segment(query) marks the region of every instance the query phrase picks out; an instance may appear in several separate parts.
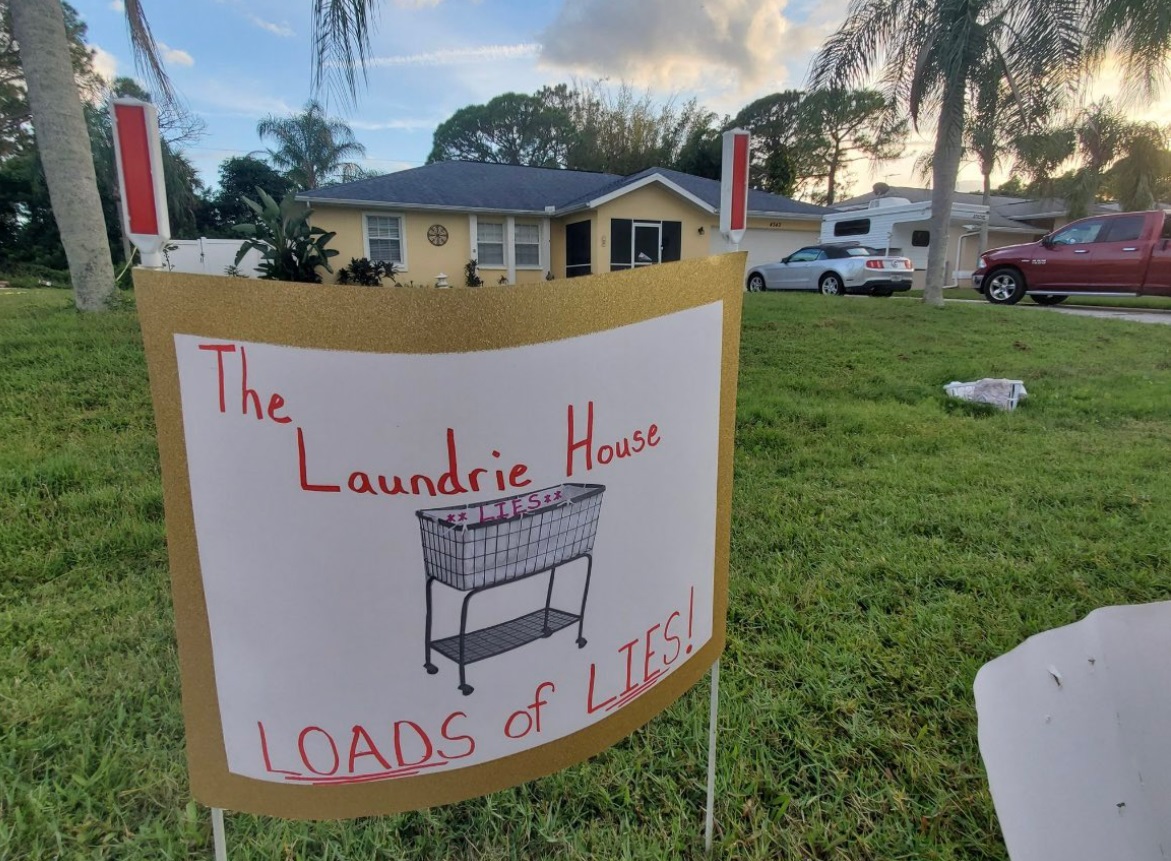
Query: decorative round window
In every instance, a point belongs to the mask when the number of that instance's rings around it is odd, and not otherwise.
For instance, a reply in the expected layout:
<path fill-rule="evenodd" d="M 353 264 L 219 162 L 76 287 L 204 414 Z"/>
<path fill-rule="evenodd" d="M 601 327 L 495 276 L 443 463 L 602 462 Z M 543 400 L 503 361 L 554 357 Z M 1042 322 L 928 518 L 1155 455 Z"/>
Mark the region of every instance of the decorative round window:
<path fill-rule="evenodd" d="M 449 237 L 448 230 L 443 226 L 439 224 L 434 224 L 428 228 L 427 237 L 430 243 L 436 246 L 441 246 L 445 245 Z"/>

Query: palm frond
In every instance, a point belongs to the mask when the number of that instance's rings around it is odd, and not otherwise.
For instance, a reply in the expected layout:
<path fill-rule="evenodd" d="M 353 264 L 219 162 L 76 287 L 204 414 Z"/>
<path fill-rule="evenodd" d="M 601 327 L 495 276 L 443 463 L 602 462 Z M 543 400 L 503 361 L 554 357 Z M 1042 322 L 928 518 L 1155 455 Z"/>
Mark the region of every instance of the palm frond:
<path fill-rule="evenodd" d="M 165 68 L 158 45 L 154 38 L 140 0 L 125 0 L 124 5 L 126 22 L 133 51 L 136 69 L 145 77 L 159 104 L 170 106 L 177 104 L 177 97 Z"/>
<path fill-rule="evenodd" d="M 1088 41 L 1094 60 L 1101 62 L 1109 48 L 1121 52 L 1129 99 L 1154 96 L 1171 75 L 1171 4 L 1163 0 L 1093 0 L 1089 4 Z"/>
<path fill-rule="evenodd" d="M 379 5 L 378 0 L 313 0 L 313 27 L 315 47 L 315 63 L 313 68 L 312 87 L 315 93 L 324 89 L 337 96 L 342 105 L 351 105 L 356 101 L 359 81 L 366 83 L 366 66 L 371 50 L 371 38 Z"/>
<path fill-rule="evenodd" d="M 810 74 L 810 84 L 814 89 L 856 86 L 865 83 L 877 70 L 881 63 L 884 52 L 891 43 L 899 23 L 906 18 L 907 0 L 851 0 L 847 21 L 828 38 L 814 60 Z"/>

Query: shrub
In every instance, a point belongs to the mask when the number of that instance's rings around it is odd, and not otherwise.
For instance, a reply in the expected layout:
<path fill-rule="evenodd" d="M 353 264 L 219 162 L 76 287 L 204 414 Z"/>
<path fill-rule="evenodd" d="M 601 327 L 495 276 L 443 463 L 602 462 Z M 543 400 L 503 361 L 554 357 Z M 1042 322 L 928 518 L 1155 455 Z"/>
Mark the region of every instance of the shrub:
<path fill-rule="evenodd" d="M 359 286 L 381 286 L 383 277 L 389 277 L 394 281 L 394 264 L 389 264 L 379 261 L 372 261 L 367 258 L 351 258 L 350 264 L 338 270 L 336 283 L 346 285 L 351 284 Z"/>
<path fill-rule="evenodd" d="M 483 285 L 483 280 L 479 277 L 477 269 L 477 261 L 471 258 L 465 266 L 465 284 L 469 287 L 479 287 Z"/>
<path fill-rule="evenodd" d="M 325 246 L 337 233 L 310 226 L 308 220 L 312 210 L 296 202 L 292 191 L 279 204 L 262 189 L 257 188 L 261 204 L 244 197 L 244 203 L 258 216 L 255 224 L 236 225 L 234 232 L 247 237 L 235 257 L 234 266 L 240 264 L 248 250 L 255 249 L 261 253 L 262 259 L 258 266 L 262 279 L 320 283 L 322 279 L 316 270 L 320 267 L 332 273 L 329 259 L 340 253 Z"/>

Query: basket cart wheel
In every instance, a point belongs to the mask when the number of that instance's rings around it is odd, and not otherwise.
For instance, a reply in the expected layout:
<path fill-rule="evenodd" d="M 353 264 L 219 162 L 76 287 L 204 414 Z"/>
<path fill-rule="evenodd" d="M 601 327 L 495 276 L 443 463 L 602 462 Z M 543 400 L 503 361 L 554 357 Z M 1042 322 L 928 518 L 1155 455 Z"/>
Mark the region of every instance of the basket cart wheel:
<path fill-rule="evenodd" d="M 587 644 L 588 640 L 583 637 L 579 637 L 576 641 L 578 648 L 583 648 Z"/>
<path fill-rule="evenodd" d="M 470 695 L 474 691 L 474 687 L 466 683 L 459 685 L 459 689 L 464 696 Z"/>
<path fill-rule="evenodd" d="M 438 673 L 438 667 L 431 663 L 428 662 L 424 664 L 427 673 L 431 675 Z"/>

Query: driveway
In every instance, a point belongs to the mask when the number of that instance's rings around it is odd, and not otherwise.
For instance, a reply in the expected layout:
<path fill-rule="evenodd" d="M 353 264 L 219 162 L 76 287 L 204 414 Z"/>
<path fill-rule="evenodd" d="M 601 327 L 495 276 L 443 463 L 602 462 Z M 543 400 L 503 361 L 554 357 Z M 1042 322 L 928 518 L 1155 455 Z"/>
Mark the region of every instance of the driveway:
<path fill-rule="evenodd" d="M 1074 307 L 1024 305 L 1020 307 L 1030 307 L 1040 311 L 1050 311 L 1070 315 L 1123 320 L 1144 323 L 1166 324 L 1171 325 L 1171 311 L 1164 311 L 1148 309 L 1127 309 L 1088 307 L 1089 306 Z"/>
<path fill-rule="evenodd" d="M 1083 306 L 1079 307 L 1053 306 L 1041 306 L 1029 303 L 1022 303 L 1014 307 L 1041 312 L 1059 313 L 1077 316 L 1125 320 L 1133 322 L 1171 325 L 1171 311 L 1164 311 L 1148 309 L 1126 309 Z M 947 302 L 966 302 L 974 300 L 951 299 Z"/>

